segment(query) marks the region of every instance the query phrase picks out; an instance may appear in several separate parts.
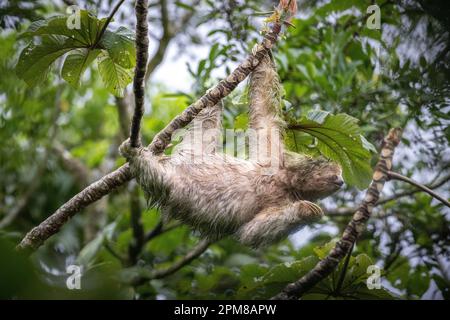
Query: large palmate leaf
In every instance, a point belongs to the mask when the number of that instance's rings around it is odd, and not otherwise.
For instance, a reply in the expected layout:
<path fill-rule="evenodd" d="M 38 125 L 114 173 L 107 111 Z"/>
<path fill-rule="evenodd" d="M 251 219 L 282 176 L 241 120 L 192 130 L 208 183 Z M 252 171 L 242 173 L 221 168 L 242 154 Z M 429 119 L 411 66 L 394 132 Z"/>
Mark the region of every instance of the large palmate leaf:
<path fill-rule="evenodd" d="M 377 150 L 361 135 L 361 131 L 357 123 L 358 120 L 346 114 L 341 114 L 333 115 L 327 112 L 318 110 L 310 112 L 306 117 L 302 117 L 298 122 L 289 125 L 293 132 L 287 134 L 288 142 L 288 146 L 303 152 L 314 154 L 320 154 L 339 163 L 343 169 L 343 176 L 347 184 L 363 189 L 367 187 L 371 180 L 372 169 L 370 165 L 371 153 Z"/>
<path fill-rule="evenodd" d="M 79 86 L 81 77 L 86 69 L 92 62 L 100 53 L 100 50 L 90 50 L 85 48 L 82 48 L 71 51 L 67 56 L 64 62 L 61 72 L 63 79 L 76 88 Z"/>
<path fill-rule="evenodd" d="M 135 56 L 134 37 L 132 32 L 123 27 L 114 32 L 107 30 L 102 34 L 101 30 L 105 25 L 107 19 L 99 19 L 86 10 L 80 10 L 79 29 L 71 16 L 55 16 L 45 20 L 36 21 L 31 24 L 27 31 L 23 33 L 21 37 L 34 37 L 36 44 L 32 42 L 22 51 L 17 66 L 17 74 L 32 87 L 44 80 L 53 62 L 64 54 L 68 54 L 61 71 L 61 75 L 70 85 L 77 88 L 85 71 L 97 57 L 100 70 L 105 86 L 114 94 L 121 96 L 125 87 L 133 80 L 130 75 L 135 64 Z"/>
<path fill-rule="evenodd" d="M 134 41 L 135 43 L 134 35 L 131 31 L 121 26 L 117 31 L 114 32 L 106 31 L 102 38 L 100 42 L 100 46 L 108 51 L 109 55 L 114 62 L 124 68 L 133 68 L 135 64 L 135 48 Z"/>
<path fill-rule="evenodd" d="M 92 46 L 96 41 L 102 28 L 106 22 L 106 19 L 98 19 L 91 13 L 86 10 L 80 10 L 80 24 L 79 28 L 71 22 L 71 16 L 62 15 L 54 16 L 47 19 L 33 22 L 27 30 L 21 36 L 25 36 L 59 35 L 69 37 L 73 39 L 81 45 L 84 46 Z"/>
<path fill-rule="evenodd" d="M 132 70 L 124 68 L 114 62 L 110 55 L 106 52 L 102 52 L 98 57 L 98 65 L 100 74 L 105 84 L 110 92 L 119 97 L 123 96 L 124 90 L 128 83 L 130 83 L 132 79 Z"/>

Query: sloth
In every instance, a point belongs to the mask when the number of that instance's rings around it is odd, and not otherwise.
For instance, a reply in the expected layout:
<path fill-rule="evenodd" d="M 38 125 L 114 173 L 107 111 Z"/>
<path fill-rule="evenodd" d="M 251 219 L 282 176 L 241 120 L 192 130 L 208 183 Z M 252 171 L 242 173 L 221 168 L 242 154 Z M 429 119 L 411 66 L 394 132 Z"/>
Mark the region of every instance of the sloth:
<path fill-rule="evenodd" d="M 280 114 L 281 90 L 280 81 L 271 55 L 267 54 L 250 76 L 249 91 L 249 129 L 252 137 L 249 141 L 249 156 L 247 160 L 220 153 L 220 140 L 222 109 L 221 104 L 203 109 L 197 116 L 172 155 L 154 155 L 145 147 L 133 148 L 127 139 L 119 148 L 120 152 L 129 162 L 132 173 L 142 187 L 151 205 L 160 207 L 163 220 L 177 219 L 199 231 L 203 237 L 213 241 L 228 235 L 232 235 L 243 244 L 256 248 L 276 243 L 301 227 L 318 221 L 323 215 L 321 208 L 312 202 L 326 197 L 337 191 L 343 184 L 341 166 L 322 157 L 315 158 L 285 150 L 283 139 L 285 124 Z"/>

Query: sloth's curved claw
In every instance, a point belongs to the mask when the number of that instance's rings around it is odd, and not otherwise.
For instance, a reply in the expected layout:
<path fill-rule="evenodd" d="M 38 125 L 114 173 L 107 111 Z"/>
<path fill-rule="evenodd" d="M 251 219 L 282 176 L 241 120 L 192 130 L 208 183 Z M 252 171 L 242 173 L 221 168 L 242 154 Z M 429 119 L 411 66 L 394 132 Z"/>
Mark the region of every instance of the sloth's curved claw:
<path fill-rule="evenodd" d="M 322 209 L 316 204 L 309 201 L 303 200 L 304 201 L 300 201 L 299 205 L 300 207 L 299 214 L 308 219 L 309 220 L 318 220 L 323 217 L 324 214 Z"/>

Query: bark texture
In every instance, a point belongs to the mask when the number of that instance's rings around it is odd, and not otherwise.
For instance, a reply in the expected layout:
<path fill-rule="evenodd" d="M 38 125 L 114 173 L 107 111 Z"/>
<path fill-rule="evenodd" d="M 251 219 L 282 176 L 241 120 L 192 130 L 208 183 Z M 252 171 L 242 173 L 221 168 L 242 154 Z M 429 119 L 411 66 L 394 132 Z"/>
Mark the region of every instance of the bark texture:
<path fill-rule="evenodd" d="M 131 176 L 128 164 L 123 165 L 123 166 L 90 185 L 72 198 L 62 206 L 54 213 L 39 225 L 31 230 L 23 239 L 18 246 L 19 249 L 29 249 L 34 250 L 41 246 L 50 236 L 58 232 L 63 225 L 73 216 L 88 205 L 98 200 L 116 188 L 131 180 Z"/>
<path fill-rule="evenodd" d="M 144 110 L 144 99 L 145 97 L 144 82 L 147 66 L 149 39 L 148 38 L 148 25 L 147 21 L 148 5 L 148 0 L 136 0 L 135 8 L 136 16 L 136 62 L 133 85 L 133 88 L 135 100 L 135 106 L 130 135 L 131 146 L 136 147 L 140 146 L 140 125 Z"/>

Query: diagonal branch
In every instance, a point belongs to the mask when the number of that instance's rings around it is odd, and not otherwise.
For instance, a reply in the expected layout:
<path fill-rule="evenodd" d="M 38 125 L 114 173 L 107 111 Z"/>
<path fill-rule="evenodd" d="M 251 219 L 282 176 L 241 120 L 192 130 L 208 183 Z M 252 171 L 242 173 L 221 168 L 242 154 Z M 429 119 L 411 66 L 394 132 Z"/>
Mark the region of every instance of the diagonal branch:
<path fill-rule="evenodd" d="M 201 240 L 198 244 L 181 259 L 168 268 L 167 269 L 157 270 L 152 274 L 151 279 L 158 279 L 163 278 L 172 274 L 176 272 L 186 265 L 188 264 L 201 255 L 208 248 L 211 243 L 209 240 Z"/>
<path fill-rule="evenodd" d="M 389 179 L 393 179 L 405 182 L 410 184 L 425 192 L 429 194 L 433 197 L 440 201 L 448 207 L 450 207 L 450 202 L 424 185 L 417 182 L 407 177 L 397 173 L 390 171 L 389 170 L 388 175 Z"/>
<path fill-rule="evenodd" d="M 303 277 L 296 281 L 287 285 L 281 292 L 271 299 L 297 299 L 330 274 L 349 251 L 365 228 L 365 224 L 369 218 L 373 208 L 378 200 L 381 192 L 388 177 L 388 173 L 392 166 L 392 159 L 394 151 L 400 140 L 401 133 L 401 129 L 391 129 L 384 141 L 384 145 L 381 151 L 380 158 L 373 174 L 373 179 L 367 191 L 364 199 L 347 226 L 341 238 L 327 256 Z"/>
<path fill-rule="evenodd" d="M 405 197 L 411 196 L 422 191 L 421 189 L 414 189 L 412 190 L 404 191 L 382 199 L 377 202 L 377 206 L 382 205 L 395 200 Z M 356 208 L 339 208 L 335 210 L 331 210 L 327 211 L 327 215 L 332 217 L 343 216 L 347 216 L 353 214 L 356 210 Z M 432 183 L 425 185 L 426 188 L 431 189 L 436 189 L 442 186 L 447 183 L 450 179 L 450 174 L 439 179 L 434 178 Z"/>
<path fill-rule="evenodd" d="M 203 108 L 214 105 L 220 100 L 227 96 L 241 82 L 250 74 L 269 50 L 273 47 L 277 40 L 282 27 L 280 22 L 277 21 L 272 24 L 271 30 L 265 34 L 263 41 L 252 52 L 227 78 L 219 82 L 216 86 L 209 90 L 197 101 L 184 110 L 182 114 L 173 119 L 154 139 L 149 147 L 155 153 L 162 153 L 170 141 L 171 137 L 175 130 L 185 127 Z M 58 232 L 63 225 L 75 214 L 90 204 L 98 200 L 109 193 L 114 189 L 122 185 L 133 178 L 127 163 L 114 171 L 93 183 L 76 195 L 38 226 L 32 229 L 23 239 L 17 249 L 27 249 L 34 250 L 43 244 L 46 239 Z"/>

